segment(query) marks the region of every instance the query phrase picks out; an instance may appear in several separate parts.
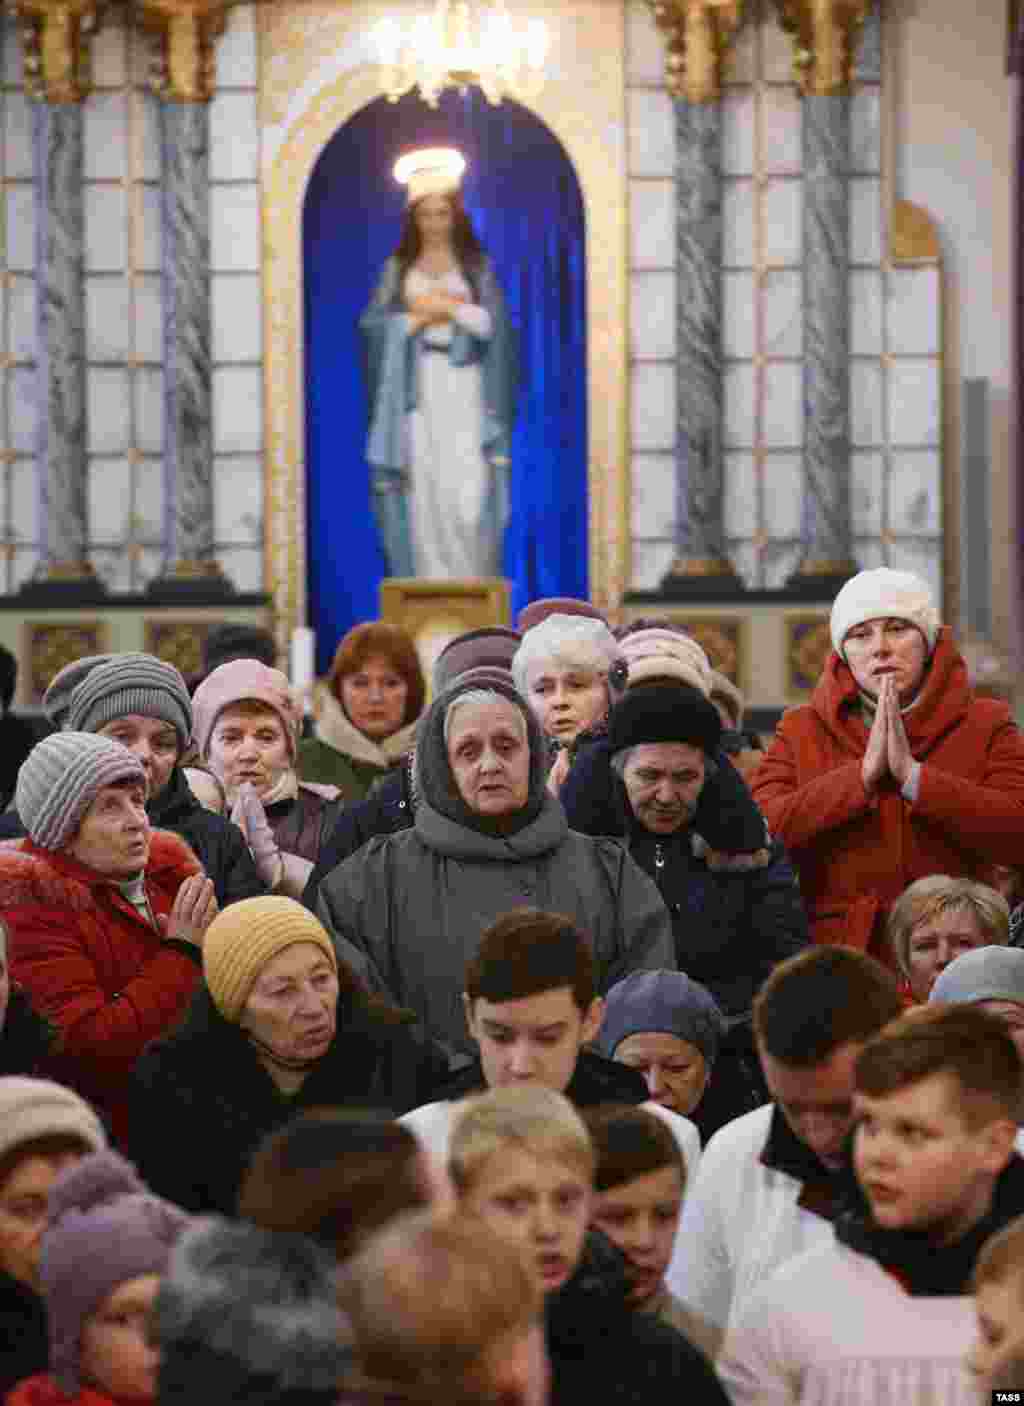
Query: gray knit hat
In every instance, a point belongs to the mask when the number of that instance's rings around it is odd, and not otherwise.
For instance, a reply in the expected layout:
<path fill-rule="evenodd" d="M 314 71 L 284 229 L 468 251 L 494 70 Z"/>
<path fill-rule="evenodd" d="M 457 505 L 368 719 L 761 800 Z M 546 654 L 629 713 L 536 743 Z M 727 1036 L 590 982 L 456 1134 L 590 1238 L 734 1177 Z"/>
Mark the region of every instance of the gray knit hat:
<path fill-rule="evenodd" d="M 43 695 L 42 706 L 45 715 L 56 728 L 61 729 L 65 727 L 72 694 L 79 684 L 97 667 L 116 657 L 112 654 L 98 654 L 77 659 L 65 666 L 54 676 Z"/>
<path fill-rule="evenodd" d="M 633 1034 L 646 1033 L 663 1033 L 673 1035 L 694 1045 L 704 1056 L 709 1065 L 713 1064 L 725 1031 L 725 1021 L 719 1006 L 708 989 L 681 972 L 661 970 L 634 973 L 615 984 L 605 997 L 605 1015 L 595 1044 L 609 1058 L 621 1042 Z"/>
<path fill-rule="evenodd" d="M 67 712 L 66 724 L 69 730 L 95 733 L 112 720 L 133 714 L 160 719 L 172 725 L 178 734 L 181 752 L 185 750 L 191 737 L 193 721 L 190 697 L 183 677 L 175 667 L 151 655 L 142 653 L 123 653 L 98 663 L 74 686 Z"/>
<path fill-rule="evenodd" d="M 84 1146 L 96 1152 L 106 1147 L 106 1136 L 99 1118 L 87 1102 L 70 1089 L 50 1080 L 11 1075 L 0 1078 L 0 1159 L 4 1159 L 17 1147 L 51 1136 L 68 1136 L 80 1138 Z"/>
<path fill-rule="evenodd" d="M 44 739 L 33 748 L 18 772 L 15 796 L 16 808 L 29 834 L 36 844 L 48 850 L 61 850 L 71 840 L 99 791 L 118 782 L 135 780 L 145 787 L 147 775 L 138 759 L 122 744 L 94 734 L 67 731 L 56 733 Z"/>
<path fill-rule="evenodd" d="M 960 956 L 941 972 L 929 994 L 929 1003 L 971 1004 L 988 1000 L 1013 1002 L 1024 1005 L 1024 950 L 1002 946 L 991 945 L 974 949 Z"/>

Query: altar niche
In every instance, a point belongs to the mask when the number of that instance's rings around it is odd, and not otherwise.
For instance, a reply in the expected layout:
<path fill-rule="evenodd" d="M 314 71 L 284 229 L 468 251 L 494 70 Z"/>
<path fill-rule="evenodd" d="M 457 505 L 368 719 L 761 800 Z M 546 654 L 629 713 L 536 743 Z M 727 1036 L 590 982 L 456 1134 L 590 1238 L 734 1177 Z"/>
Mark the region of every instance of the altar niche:
<path fill-rule="evenodd" d="M 520 384 L 511 444 L 510 509 L 499 569 L 511 582 L 513 612 L 535 596 L 588 594 L 588 438 L 585 220 L 580 184 L 566 151 L 548 127 L 528 109 L 509 100 L 492 108 L 477 89 L 445 93 L 436 112 L 411 95 L 394 104 L 374 99 L 342 124 L 323 149 L 310 176 L 303 207 L 302 239 L 305 365 L 308 583 L 310 622 L 317 633 L 319 669 L 325 668 L 336 642 L 354 622 L 378 615 L 378 587 L 387 567 L 371 505 L 371 471 L 366 458 L 368 418 L 367 391 L 358 325 L 385 263 L 400 240 L 405 194 L 391 174 L 398 155 L 418 147 L 455 147 L 468 162 L 462 185 L 463 203 L 501 289 L 518 341 Z"/>

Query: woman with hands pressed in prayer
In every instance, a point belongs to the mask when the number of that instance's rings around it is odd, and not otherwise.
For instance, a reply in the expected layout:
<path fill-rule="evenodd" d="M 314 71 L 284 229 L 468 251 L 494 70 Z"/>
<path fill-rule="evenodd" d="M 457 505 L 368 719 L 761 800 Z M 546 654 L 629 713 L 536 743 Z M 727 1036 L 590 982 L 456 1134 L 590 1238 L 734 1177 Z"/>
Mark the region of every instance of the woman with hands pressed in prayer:
<path fill-rule="evenodd" d="M 1018 862 L 1024 841 L 1024 743 L 1005 702 L 973 695 L 964 660 L 939 617 L 926 583 L 909 573 L 883 568 L 860 573 L 845 584 L 833 604 L 830 623 L 833 650 L 808 704 L 785 713 L 752 787 L 773 834 L 785 844 L 798 870 L 815 942 L 855 946 L 894 965 L 884 926 L 889 908 L 910 883 L 932 874 L 982 879 L 994 864 Z"/>

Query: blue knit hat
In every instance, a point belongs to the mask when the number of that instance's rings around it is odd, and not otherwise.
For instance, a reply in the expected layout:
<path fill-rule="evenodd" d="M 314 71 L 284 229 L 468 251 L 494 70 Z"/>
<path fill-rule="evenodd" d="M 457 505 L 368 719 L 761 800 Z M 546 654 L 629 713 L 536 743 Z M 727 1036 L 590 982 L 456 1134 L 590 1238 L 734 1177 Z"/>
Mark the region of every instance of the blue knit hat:
<path fill-rule="evenodd" d="M 702 1053 L 709 1065 L 713 1064 L 725 1031 L 725 1021 L 721 1010 L 708 989 L 681 972 L 661 970 L 633 973 L 614 985 L 605 997 L 605 1014 L 596 1042 L 600 1051 L 611 1058 L 620 1043 L 635 1033 L 661 1033 L 673 1035 L 692 1044 Z"/>

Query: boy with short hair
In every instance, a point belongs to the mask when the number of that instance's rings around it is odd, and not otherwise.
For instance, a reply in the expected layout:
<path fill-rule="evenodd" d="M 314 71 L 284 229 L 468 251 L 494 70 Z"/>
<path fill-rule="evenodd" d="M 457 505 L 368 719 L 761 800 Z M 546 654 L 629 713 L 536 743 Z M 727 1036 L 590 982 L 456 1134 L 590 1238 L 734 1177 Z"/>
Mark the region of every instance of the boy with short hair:
<path fill-rule="evenodd" d="M 672 1255 L 686 1185 L 686 1171 L 675 1140 L 662 1121 L 646 1109 L 619 1105 L 607 1105 L 589 1111 L 583 1116 L 594 1147 L 596 1162 L 591 1226 L 601 1231 L 625 1256 L 632 1283 L 630 1301 L 636 1312 L 651 1314 L 675 1329 L 710 1357 L 714 1353 L 714 1340 L 706 1325 L 684 1307 L 666 1287 L 665 1277 Z"/>
<path fill-rule="evenodd" d="M 977 1335 L 967 1359 L 968 1368 L 975 1380 L 980 1400 L 986 1400 L 994 1390 L 1021 1390 L 1024 1386 L 1024 1215 L 1014 1220 L 986 1242 L 978 1258 L 973 1277 L 974 1298 L 977 1321 Z"/>
<path fill-rule="evenodd" d="M 462 1001 L 469 1031 L 478 1048 L 478 1057 L 439 1089 L 439 1100 L 413 1110 L 401 1118 L 440 1164 L 447 1160 L 449 1134 L 456 1100 L 488 1089 L 532 1084 L 563 1093 L 575 1108 L 586 1108 L 609 1102 L 643 1105 L 665 1121 L 679 1144 L 686 1165 L 692 1174 L 700 1155 L 699 1133 L 687 1118 L 649 1102 L 646 1084 L 641 1074 L 584 1047 L 598 1035 L 605 1004 L 597 994 L 594 958 L 588 940 L 568 917 L 526 907 L 501 916 L 484 933 L 476 954 L 467 965 Z"/>
<path fill-rule="evenodd" d="M 724 1406 L 725 1397 L 704 1357 L 675 1331 L 647 1315 L 633 1313 L 629 1300 L 632 1286 L 621 1254 L 602 1235 L 586 1231 L 593 1200 L 594 1153 L 586 1128 L 567 1100 L 552 1089 L 536 1086 L 499 1088 L 466 1101 L 457 1111 L 450 1142 L 449 1168 L 462 1215 L 480 1221 L 502 1240 L 520 1246 L 545 1295 L 546 1336 L 552 1367 L 552 1406 L 574 1406 L 588 1400 L 616 1403 L 678 1401 L 681 1388 L 687 1400 L 712 1406 Z"/>
<path fill-rule="evenodd" d="M 1013 1152 L 1023 1075 L 1019 1055 L 1000 1021 L 974 1008 L 940 1007 L 913 1010 L 887 1025 L 858 1055 L 854 1067 L 853 1173 L 848 1208 L 836 1219 L 836 1244 L 823 1244 L 786 1264 L 754 1294 L 726 1337 L 718 1371 L 736 1406 L 897 1399 L 909 1406 L 958 1406 L 969 1399 L 963 1360 L 974 1332 L 969 1287 L 974 1263 L 985 1239 L 1024 1209 L 1024 1162 Z"/>

